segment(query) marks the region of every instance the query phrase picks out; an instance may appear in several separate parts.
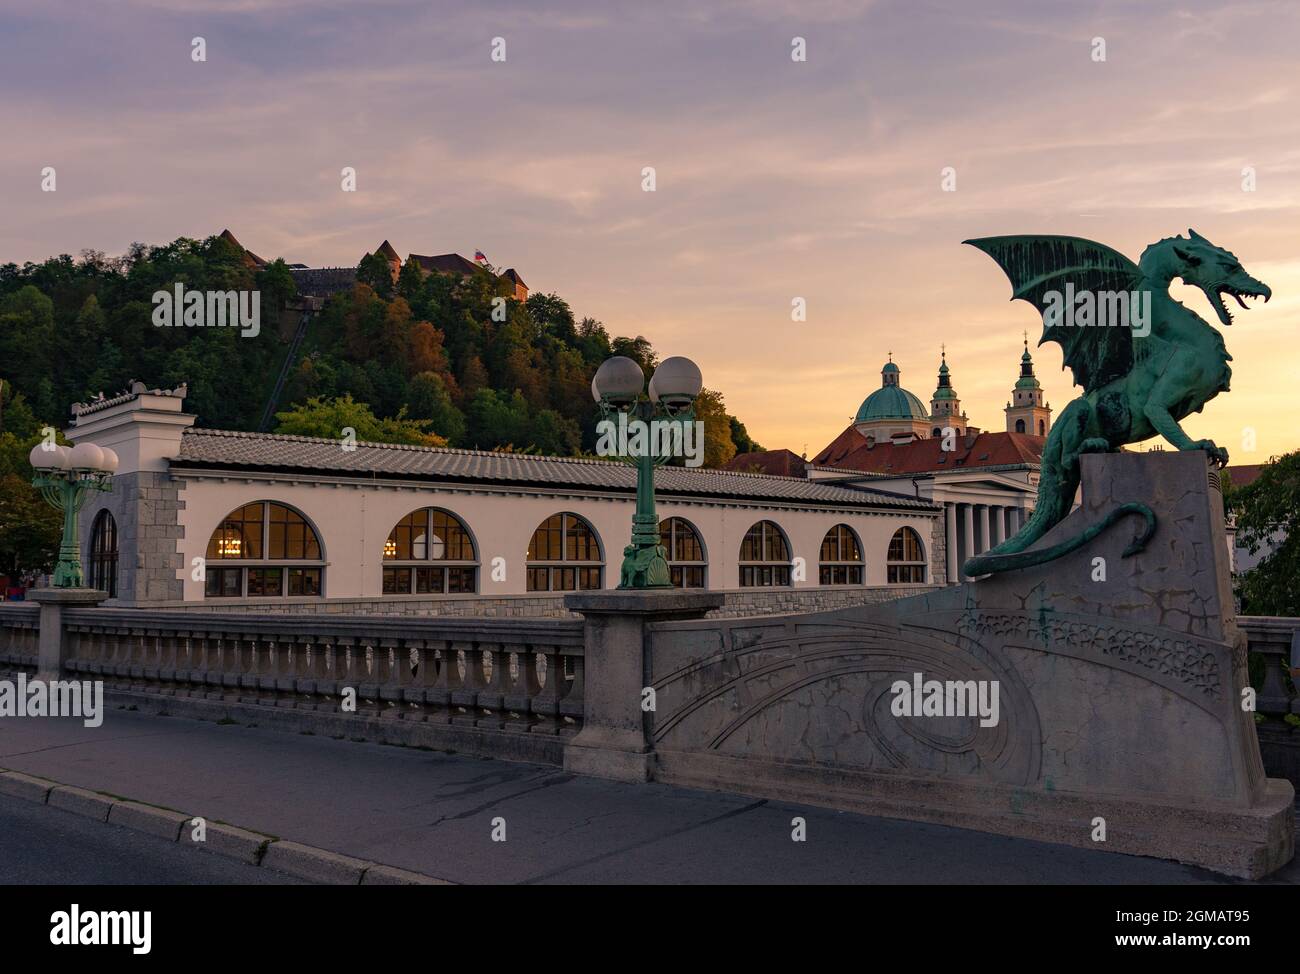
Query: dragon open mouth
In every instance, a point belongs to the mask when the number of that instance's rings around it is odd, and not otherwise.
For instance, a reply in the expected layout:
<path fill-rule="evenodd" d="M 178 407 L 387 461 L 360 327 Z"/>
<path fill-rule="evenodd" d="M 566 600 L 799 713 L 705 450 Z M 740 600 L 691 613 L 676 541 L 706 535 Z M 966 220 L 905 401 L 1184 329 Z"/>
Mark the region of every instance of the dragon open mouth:
<path fill-rule="evenodd" d="M 1258 288 L 1238 288 L 1225 284 L 1221 284 L 1212 291 L 1207 293 L 1215 307 L 1221 322 L 1226 325 L 1231 325 L 1233 321 L 1233 316 L 1224 300 L 1225 295 L 1232 296 L 1242 309 L 1249 308 L 1243 298 L 1253 298 L 1263 297 L 1267 304 L 1272 292 L 1265 285 Z"/>

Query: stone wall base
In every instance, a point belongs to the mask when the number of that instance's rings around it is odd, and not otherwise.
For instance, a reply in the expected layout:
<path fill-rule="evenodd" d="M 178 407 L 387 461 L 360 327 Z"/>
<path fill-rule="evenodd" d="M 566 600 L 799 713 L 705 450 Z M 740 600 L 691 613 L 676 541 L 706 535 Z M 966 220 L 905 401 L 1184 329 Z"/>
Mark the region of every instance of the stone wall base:
<path fill-rule="evenodd" d="M 656 752 L 655 780 L 675 785 L 798 802 L 864 814 L 964 828 L 1091 849 L 1174 860 L 1243 879 L 1260 879 L 1289 862 L 1295 851 L 1295 793 L 1288 782 L 1272 779 L 1260 804 L 1248 809 L 1158 802 L 1111 796 L 1082 797 L 1002 785 L 915 777 L 894 773 L 798 766 L 726 756 L 662 750 Z M 1105 841 L 1093 841 L 1095 818 L 1105 819 Z"/>

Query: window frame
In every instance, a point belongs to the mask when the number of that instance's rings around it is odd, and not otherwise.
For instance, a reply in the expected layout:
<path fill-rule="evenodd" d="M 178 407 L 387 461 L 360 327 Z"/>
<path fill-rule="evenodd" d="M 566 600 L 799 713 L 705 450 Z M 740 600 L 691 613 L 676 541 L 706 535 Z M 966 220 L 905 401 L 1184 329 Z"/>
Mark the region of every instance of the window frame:
<path fill-rule="evenodd" d="M 674 515 L 661 519 L 659 527 L 661 544 L 665 547 L 671 584 L 676 588 L 689 589 L 706 589 L 708 585 L 708 554 L 702 536 L 694 523 L 683 517 Z M 684 529 L 699 552 L 699 559 L 685 559 L 677 558 L 677 541 L 682 540 L 679 528 Z M 698 584 L 686 584 L 687 577 L 698 578 Z M 665 538 L 665 529 L 668 533 Z"/>
<path fill-rule="evenodd" d="M 819 548 L 818 581 L 821 586 L 852 586 L 865 584 L 865 558 L 863 546 L 857 532 L 849 525 L 842 521 L 833 525 L 826 533 Z M 856 553 L 856 558 L 844 556 L 844 549 L 846 542 Z M 835 545 L 834 558 L 826 558 L 828 542 Z M 836 574 L 842 575 L 844 580 L 835 580 Z M 836 536 L 832 541 L 832 534 Z"/>
<path fill-rule="evenodd" d="M 221 519 L 211 533 L 204 554 L 203 599 L 249 598 L 260 599 L 293 598 L 325 598 L 327 560 L 320 532 L 314 522 L 295 506 L 276 500 L 262 499 L 241 504 Z M 213 546 L 232 539 L 228 534 L 218 539 L 228 524 L 239 524 L 240 556 L 212 555 Z M 257 539 L 258 557 L 245 557 L 244 545 L 252 540 L 242 525 L 259 524 Z M 285 525 L 279 544 L 285 552 L 284 556 L 270 557 L 274 525 Z M 302 529 L 299 541 L 304 558 L 289 557 L 291 536 L 300 533 L 289 529 L 301 525 Z M 276 578 L 278 591 L 266 592 L 264 583 L 271 575 Z M 249 518 L 248 511 L 255 507 L 260 508 L 258 519 Z M 272 507 L 284 512 L 284 518 L 275 517 Z M 301 591 L 293 592 L 295 578 Z M 305 557 L 314 548 L 315 557 Z"/>
<path fill-rule="evenodd" d="M 918 531 L 907 524 L 898 528 L 891 537 L 887 548 L 886 559 L 886 584 L 926 584 L 928 573 L 928 565 L 925 546 Z M 907 558 L 907 544 L 909 538 L 914 539 L 918 554 L 917 558 Z M 894 558 L 894 542 L 901 539 L 902 557 Z"/>
<path fill-rule="evenodd" d="M 110 599 L 117 597 L 118 568 L 120 557 L 118 528 L 112 512 L 107 508 L 102 508 L 93 518 L 89 537 L 86 563 L 87 567 L 86 578 L 90 588 L 107 592 Z M 106 586 L 100 584 L 106 577 L 108 582 Z"/>
<path fill-rule="evenodd" d="M 597 590 L 604 588 L 605 556 L 599 533 L 587 519 L 570 511 L 560 511 L 546 517 L 530 535 L 525 557 L 525 578 L 526 592 L 563 592 Z M 570 558 L 570 519 L 582 525 L 589 537 L 584 547 L 588 554 L 594 546 L 596 558 Z M 546 553 L 551 554 L 554 546 L 558 544 L 560 558 L 535 558 L 535 544 L 541 532 L 546 532 Z M 544 587 L 535 583 L 543 578 L 546 582 Z M 559 518 L 558 530 L 551 524 Z M 555 585 L 558 577 L 560 585 Z"/>
<path fill-rule="evenodd" d="M 788 537 L 780 525 L 770 519 L 764 518 L 755 523 L 743 534 L 738 555 L 738 582 L 741 588 L 781 588 L 793 586 L 792 571 L 792 550 Z M 760 532 L 760 554 L 769 555 L 773 538 L 781 545 L 785 556 L 784 561 L 768 557 L 756 559 L 745 557 L 745 549 L 756 529 Z M 773 531 L 767 532 L 769 526 Z"/>
<path fill-rule="evenodd" d="M 464 519 L 446 508 L 429 505 L 411 511 L 397 522 L 390 531 L 381 550 L 380 591 L 384 597 L 410 595 L 427 597 L 441 595 L 463 596 L 479 594 L 480 562 L 477 542 Z M 445 554 L 457 532 L 455 547 L 461 558 L 435 557 L 433 539 L 439 537 Z M 412 532 L 406 543 L 411 557 L 399 557 L 402 542 L 393 538 L 405 529 Z M 424 514 L 423 541 L 417 543 L 415 531 L 419 525 L 412 519 Z M 434 522 L 439 517 L 445 519 L 440 536 Z M 415 553 L 420 544 L 426 553 L 418 558 Z M 435 590 L 431 581 L 436 575 L 440 580 Z M 396 554 L 390 557 L 388 548 L 391 544 Z M 467 546 L 470 557 L 462 557 Z"/>

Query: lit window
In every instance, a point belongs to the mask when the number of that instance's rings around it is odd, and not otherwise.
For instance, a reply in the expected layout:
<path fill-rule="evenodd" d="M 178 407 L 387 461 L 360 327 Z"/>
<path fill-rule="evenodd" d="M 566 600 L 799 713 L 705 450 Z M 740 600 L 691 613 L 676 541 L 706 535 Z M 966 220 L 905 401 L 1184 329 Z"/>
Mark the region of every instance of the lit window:
<path fill-rule="evenodd" d="M 891 584 L 901 584 L 924 583 L 926 579 L 926 569 L 924 554 L 919 536 L 914 530 L 904 526 L 896 531 L 889 544 L 887 556 L 887 581 Z"/>
<path fill-rule="evenodd" d="M 210 537 L 206 553 L 205 596 L 210 598 L 320 596 L 323 590 L 323 560 L 319 540 L 314 529 L 299 512 L 276 502 L 260 501 L 240 507 L 225 517 Z"/>

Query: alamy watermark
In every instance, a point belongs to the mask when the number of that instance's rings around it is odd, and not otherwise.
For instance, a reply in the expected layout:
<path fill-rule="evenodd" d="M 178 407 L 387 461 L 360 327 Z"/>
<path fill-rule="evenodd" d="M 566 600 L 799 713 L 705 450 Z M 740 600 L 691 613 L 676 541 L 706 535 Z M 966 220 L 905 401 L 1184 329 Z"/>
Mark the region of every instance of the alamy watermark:
<path fill-rule="evenodd" d="M 703 420 L 690 421 L 652 419 L 648 422 L 637 418 L 629 419 L 626 413 L 619 413 L 617 420 L 603 419 L 596 424 L 599 439 L 596 446 L 597 455 L 604 457 L 684 457 L 686 467 L 699 467 L 703 464 L 705 443 Z"/>
<path fill-rule="evenodd" d="M 995 680 L 924 680 L 921 672 L 914 672 L 910 683 L 905 680 L 897 680 L 891 686 L 891 712 L 896 717 L 980 717 L 980 727 L 995 727 L 999 721 L 999 682 Z"/>
<path fill-rule="evenodd" d="M 105 911 L 83 910 L 74 902 L 68 910 L 51 913 L 50 944 L 55 945 L 111 945 L 130 946 L 134 955 L 145 955 L 151 952 L 152 912 L 139 910 Z"/>
<path fill-rule="evenodd" d="M 1050 290 L 1043 293 L 1043 301 L 1046 306 L 1043 312 L 1044 327 L 1130 327 L 1136 337 L 1146 337 L 1151 331 L 1151 294 L 1149 290 L 1119 291 L 1075 290 L 1073 283 L 1066 283 L 1065 292 Z"/>
<path fill-rule="evenodd" d="M 239 327 L 241 337 L 256 337 L 260 332 L 260 291 L 186 290 L 182 283 L 176 283 L 171 291 L 159 290 L 152 295 L 153 310 L 152 321 L 155 327 Z"/>
<path fill-rule="evenodd" d="M 103 722 L 103 681 L 56 680 L 47 682 L 39 679 L 28 680 L 26 673 L 19 673 L 16 681 L 0 679 L 0 717 L 80 717 L 85 727 L 98 728 Z"/>

